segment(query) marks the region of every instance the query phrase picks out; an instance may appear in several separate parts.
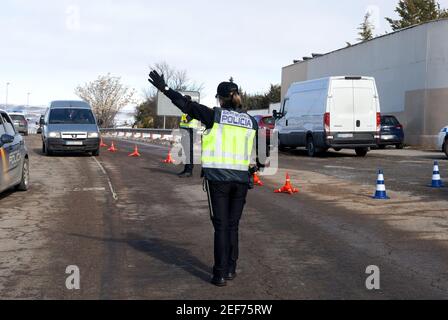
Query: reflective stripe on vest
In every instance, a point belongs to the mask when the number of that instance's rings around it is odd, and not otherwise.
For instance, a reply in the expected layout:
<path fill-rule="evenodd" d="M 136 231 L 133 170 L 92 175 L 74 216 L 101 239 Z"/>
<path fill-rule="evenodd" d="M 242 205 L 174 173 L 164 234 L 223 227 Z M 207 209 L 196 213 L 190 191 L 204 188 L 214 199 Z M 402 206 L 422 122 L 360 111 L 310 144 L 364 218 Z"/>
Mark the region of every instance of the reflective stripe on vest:
<path fill-rule="evenodd" d="M 202 154 L 202 166 L 206 169 L 217 169 L 243 171 L 248 171 L 252 153 L 256 131 L 253 127 L 252 119 L 247 114 L 231 111 L 219 109 L 215 109 L 217 114 L 213 128 L 207 131 L 203 137 Z"/>
<path fill-rule="evenodd" d="M 183 114 L 181 119 L 180 126 L 182 128 L 188 128 L 195 129 L 199 128 L 199 121 L 193 119 L 189 122 L 186 114 Z"/>

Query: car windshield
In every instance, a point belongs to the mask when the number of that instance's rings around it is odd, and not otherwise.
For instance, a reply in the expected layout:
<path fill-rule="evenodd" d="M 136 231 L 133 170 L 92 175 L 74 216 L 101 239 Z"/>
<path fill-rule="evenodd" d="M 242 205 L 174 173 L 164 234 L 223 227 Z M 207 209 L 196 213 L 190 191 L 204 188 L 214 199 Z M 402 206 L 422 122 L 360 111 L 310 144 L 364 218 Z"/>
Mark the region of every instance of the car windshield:
<path fill-rule="evenodd" d="M 382 120 L 382 126 L 395 126 L 399 125 L 399 124 L 398 120 L 394 117 L 383 117 Z"/>
<path fill-rule="evenodd" d="M 50 114 L 49 123 L 52 124 L 95 124 L 95 119 L 91 110 L 85 109 L 65 108 L 67 109 L 57 109 L 51 110 Z"/>
<path fill-rule="evenodd" d="M 25 117 L 20 115 L 10 115 L 11 119 L 14 121 L 24 121 L 25 119 Z"/>

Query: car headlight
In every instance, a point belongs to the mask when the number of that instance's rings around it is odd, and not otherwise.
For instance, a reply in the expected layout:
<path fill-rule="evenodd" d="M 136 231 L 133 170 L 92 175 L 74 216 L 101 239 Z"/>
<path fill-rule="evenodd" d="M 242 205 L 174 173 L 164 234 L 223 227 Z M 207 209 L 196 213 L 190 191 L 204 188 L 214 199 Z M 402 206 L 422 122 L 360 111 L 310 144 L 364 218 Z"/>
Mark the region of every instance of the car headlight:
<path fill-rule="evenodd" d="M 92 133 L 88 133 L 88 138 L 99 138 L 99 134 L 96 132 L 90 132 Z"/>
<path fill-rule="evenodd" d="M 49 135 L 50 138 L 60 138 L 61 136 L 60 132 L 50 132 Z"/>

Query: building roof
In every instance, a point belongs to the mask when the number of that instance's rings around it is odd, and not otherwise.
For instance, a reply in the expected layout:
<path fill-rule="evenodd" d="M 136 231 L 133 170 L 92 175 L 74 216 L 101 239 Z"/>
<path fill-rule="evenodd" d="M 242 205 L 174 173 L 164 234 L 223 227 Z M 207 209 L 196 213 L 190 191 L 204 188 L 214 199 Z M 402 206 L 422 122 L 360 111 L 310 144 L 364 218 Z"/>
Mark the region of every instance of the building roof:
<path fill-rule="evenodd" d="M 317 55 L 313 58 L 301 61 L 291 64 L 288 65 L 282 68 L 286 68 L 299 64 L 304 63 L 318 59 L 334 53 L 337 52 L 355 47 L 374 41 L 377 41 L 383 38 L 391 36 L 408 30 L 420 27 L 425 25 L 439 23 L 443 21 L 448 21 L 448 18 L 441 18 L 443 19 L 439 19 L 426 22 L 418 24 L 405 28 L 389 33 L 387 33 L 383 35 L 378 36 L 370 40 L 359 42 L 355 44 L 342 48 L 337 49 L 321 55 Z"/>

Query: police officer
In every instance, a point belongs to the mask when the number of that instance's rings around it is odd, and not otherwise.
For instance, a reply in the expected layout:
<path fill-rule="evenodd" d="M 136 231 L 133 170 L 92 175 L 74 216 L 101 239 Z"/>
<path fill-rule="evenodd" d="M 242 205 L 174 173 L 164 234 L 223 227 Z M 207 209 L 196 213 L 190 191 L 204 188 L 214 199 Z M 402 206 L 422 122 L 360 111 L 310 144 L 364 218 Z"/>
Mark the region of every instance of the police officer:
<path fill-rule="evenodd" d="M 252 173 L 256 170 L 251 165 L 252 148 L 256 145 L 257 122 L 241 109 L 241 99 L 237 85 L 232 82 L 224 82 L 219 85 L 216 96 L 220 104 L 220 108 L 210 109 L 185 97 L 167 86 L 163 76 L 159 75 L 156 71 L 152 71 L 149 76 L 149 82 L 162 92 L 183 112 L 191 117 L 200 121 L 206 128 L 202 144 L 202 163 L 205 185 L 207 190 L 211 216 L 215 231 L 214 240 L 214 263 L 212 283 L 218 287 L 226 286 L 228 281 L 235 279 L 239 252 L 239 224 L 246 201 L 246 197 L 250 186 Z M 260 165 L 257 157 L 257 164 Z"/>
<path fill-rule="evenodd" d="M 194 138 L 196 135 L 196 131 L 199 127 L 199 123 L 197 120 L 186 114 L 183 114 L 181 118 L 180 125 L 179 125 L 181 129 L 182 133 L 182 137 L 181 142 L 184 154 L 186 155 L 186 160 L 185 164 L 184 169 L 178 176 L 182 178 L 188 178 L 192 177 L 194 168 Z"/>

